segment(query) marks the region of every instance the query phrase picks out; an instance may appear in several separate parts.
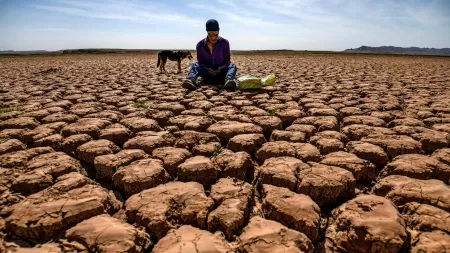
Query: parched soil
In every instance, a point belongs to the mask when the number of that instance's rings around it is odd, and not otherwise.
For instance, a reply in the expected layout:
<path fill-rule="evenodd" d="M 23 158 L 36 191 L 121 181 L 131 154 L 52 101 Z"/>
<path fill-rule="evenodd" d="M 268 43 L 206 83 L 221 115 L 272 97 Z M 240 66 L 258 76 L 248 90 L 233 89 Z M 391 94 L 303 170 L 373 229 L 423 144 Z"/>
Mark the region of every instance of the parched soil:
<path fill-rule="evenodd" d="M 277 76 L 277 84 L 259 90 L 225 91 L 206 85 L 190 93 L 180 86 L 188 70 L 188 62 L 182 62 L 183 74 L 176 74 L 176 64 L 170 61 L 166 67 L 168 74 L 158 74 L 155 55 L 130 55 L 100 55 L 17 57 L 0 58 L 0 252 L 240 252 L 378 252 L 450 252 L 450 59 L 434 57 L 279 54 L 233 55 L 232 60 L 238 67 L 238 75 L 248 74 L 260 77 L 273 73 Z"/>

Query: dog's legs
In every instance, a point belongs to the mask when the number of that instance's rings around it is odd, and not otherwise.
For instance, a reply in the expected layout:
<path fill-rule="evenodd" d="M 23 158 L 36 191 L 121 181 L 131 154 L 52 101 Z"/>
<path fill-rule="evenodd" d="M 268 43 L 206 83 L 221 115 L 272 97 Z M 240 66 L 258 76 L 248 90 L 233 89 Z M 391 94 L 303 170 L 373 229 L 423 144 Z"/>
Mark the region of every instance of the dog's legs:
<path fill-rule="evenodd" d="M 163 70 L 166 74 L 167 72 L 165 68 L 165 66 L 167 62 L 167 58 L 163 60 Z"/>
<path fill-rule="evenodd" d="M 158 72 L 162 73 L 162 59 L 160 58 L 162 58 L 159 54 L 158 56 L 158 63 L 159 69 L 160 71 Z"/>

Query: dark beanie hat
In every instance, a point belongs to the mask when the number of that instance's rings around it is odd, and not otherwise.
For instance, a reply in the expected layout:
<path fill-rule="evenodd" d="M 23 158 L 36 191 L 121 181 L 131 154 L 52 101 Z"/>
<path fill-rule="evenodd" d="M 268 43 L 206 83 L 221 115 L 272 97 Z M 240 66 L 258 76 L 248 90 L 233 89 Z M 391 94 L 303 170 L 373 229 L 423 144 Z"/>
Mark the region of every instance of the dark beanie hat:
<path fill-rule="evenodd" d="M 206 31 L 219 31 L 219 24 L 216 20 L 212 19 L 211 19 L 206 22 Z"/>

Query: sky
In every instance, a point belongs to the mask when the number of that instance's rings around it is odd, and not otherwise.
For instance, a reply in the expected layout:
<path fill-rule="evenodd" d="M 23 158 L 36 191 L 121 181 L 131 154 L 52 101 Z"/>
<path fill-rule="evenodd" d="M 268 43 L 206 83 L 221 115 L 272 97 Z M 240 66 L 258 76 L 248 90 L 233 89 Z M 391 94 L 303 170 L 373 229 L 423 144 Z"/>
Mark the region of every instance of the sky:
<path fill-rule="evenodd" d="M 217 19 L 220 25 L 220 36 L 228 39 L 232 50 L 282 49 L 303 50 L 326 50 L 339 51 L 364 45 L 369 46 L 409 46 L 441 48 L 450 47 L 450 0 L 244 0 L 84 0 L 0 0 L 0 50 L 53 50 L 87 48 L 162 49 L 194 49 L 197 42 L 206 36 L 205 24 L 208 19 Z"/>

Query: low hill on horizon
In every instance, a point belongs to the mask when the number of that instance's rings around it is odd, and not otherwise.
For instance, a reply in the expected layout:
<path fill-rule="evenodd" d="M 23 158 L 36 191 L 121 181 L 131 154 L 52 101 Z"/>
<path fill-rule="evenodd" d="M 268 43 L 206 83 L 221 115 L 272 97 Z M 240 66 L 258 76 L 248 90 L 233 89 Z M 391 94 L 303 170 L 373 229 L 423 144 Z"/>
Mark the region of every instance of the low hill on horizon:
<path fill-rule="evenodd" d="M 360 46 L 362 47 L 349 49 L 344 50 L 344 52 L 357 53 L 368 53 L 397 54 L 420 55 L 446 55 L 450 56 L 450 48 L 440 48 L 442 49 L 434 48 L 428 48 L 410 47 L 404 48 L 406 47 L 384 46 L 376 47 L 364 46 Z"/>

